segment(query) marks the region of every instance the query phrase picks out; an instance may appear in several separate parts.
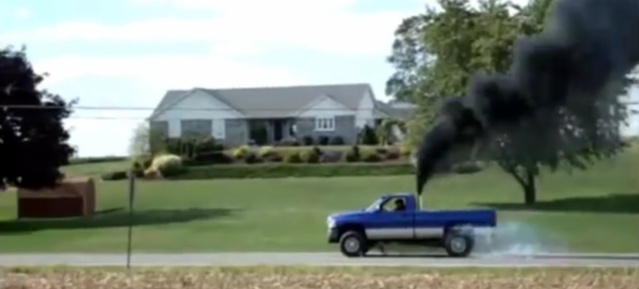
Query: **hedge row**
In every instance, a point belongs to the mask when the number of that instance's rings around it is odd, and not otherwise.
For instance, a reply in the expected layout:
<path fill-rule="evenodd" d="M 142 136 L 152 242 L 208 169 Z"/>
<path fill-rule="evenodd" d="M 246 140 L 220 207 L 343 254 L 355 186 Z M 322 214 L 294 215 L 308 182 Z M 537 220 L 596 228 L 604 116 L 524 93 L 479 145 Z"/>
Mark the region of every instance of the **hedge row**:
<path fill-rule="evenodd" d="M 113 162 L 124 161 L 128 159 L 127 157 L 123 156 L 107 156 L 103 157 L 88 157 L 72 158 L 68 161 L 70 165 L 85 164 L 96 163 Z"/>
<path fill-rule="evenodd" d="M 414 167 L 408 163 L 362 164 L 346 164 L 342 163 L 326 164 L 283 164 L 230 165 L 226 166 L 209 166 L 191 167 L 183 173 L 171 178 L 177 180 L 227 179 L 248 178 L 274 178 L 297 177 L 327 177 L 350 176 L 372 176 L 395 175 L 406 175 L 414 173 Z"/>
<path fill-rule="evenodd" d="M 247 165 L 241 164 L 235 165 L 215 166 L 217 165 L 207 166 L 191 167 L 186 169 L 178 175 L 166 178 L 172 180 L 188 180 L 221 179 L 259 178 L 313 177 L 359 176 L 407 175 L 413 174 L 414 170 L 413 166 L 407 163 L 399 162 L 395 163 L 373 164 L 352 164 L 346 163 L 324 164 L 288 164 L 284 163 L 276 164 L 263 164 Z M 126 179 L 128 174 L 124 171 L 117 171 L 108 173 L 103 175 L 102 179 L 108 181 Z M 142 176 L 136 173 L 137 177 L 142 177 Z"/>

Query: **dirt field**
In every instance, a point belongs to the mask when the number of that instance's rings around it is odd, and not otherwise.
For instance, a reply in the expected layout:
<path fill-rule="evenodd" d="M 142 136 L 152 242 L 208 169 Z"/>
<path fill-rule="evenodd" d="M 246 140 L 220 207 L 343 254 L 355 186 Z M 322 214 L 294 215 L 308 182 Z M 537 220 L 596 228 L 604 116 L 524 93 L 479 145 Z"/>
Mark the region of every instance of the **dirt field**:
<path fill-rule="evenodd" d="M 173 268 L 161 269 L 138 269 L 128 272 L 121 269 L 17 269 L 5 270 L 0 288 L 9 289 L 55 289 L 59 288 L 72 289 L 97 288 L 110 289 L 157 289 L 218 288 L 239 289 L 258 288 L 262 289 L 289 288 L 293 289 L 316 288 L 372 289 L 377 288 L 387 288 L 394 289 L 405 288 L 452 289 L 456 288 L 491 289 L 538 289 L 560 288 L 583 289 L 636 289 L 639 282 L 639 268 L 617 269 L 461 269 L 395 268 L 391 269 L 379 268 L 283 268 L 213 268 L 177 269 Z"/>

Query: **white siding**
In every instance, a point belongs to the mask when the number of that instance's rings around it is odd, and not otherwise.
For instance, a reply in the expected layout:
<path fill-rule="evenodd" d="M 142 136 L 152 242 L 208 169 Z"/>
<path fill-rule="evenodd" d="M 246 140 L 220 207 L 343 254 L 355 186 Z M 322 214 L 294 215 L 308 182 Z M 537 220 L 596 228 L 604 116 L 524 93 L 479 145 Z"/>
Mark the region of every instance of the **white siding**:
<path fill-rule="evenodd" d="M 345 116 L 354 115 L 355 113 L 354 111 L 343 105 L 328 97 L 324 97 L 313 103 L 307 108 L 305 110 L 301 111 L 298 117 L 302 118 L 313 117 L 324 117 Z"/>
<path fill-rule="evenodd" d="M 169 137 L 178 137 L 181 135 L 180 120 L 189 119 L 209 119 L 213 120 L 213 137 L 223 139 L 225 135 L 225 119 L 233 119 L 244 118 L 244 116 L 236 110 L 221 102 L 211 95 L 203 91 L 195 90 L 180 101 L 154 118 L 154 120 L 164 120 L 169 122 Z"/>
<path fill-rule="evenodd" d="M 367 92 L 361 100 L 358 106 L 358 109 L 356 113 L 356 128 L 363 128 L 367 123 L 370 127 L 374 125 L 374 99 L 371 94 Z"/>

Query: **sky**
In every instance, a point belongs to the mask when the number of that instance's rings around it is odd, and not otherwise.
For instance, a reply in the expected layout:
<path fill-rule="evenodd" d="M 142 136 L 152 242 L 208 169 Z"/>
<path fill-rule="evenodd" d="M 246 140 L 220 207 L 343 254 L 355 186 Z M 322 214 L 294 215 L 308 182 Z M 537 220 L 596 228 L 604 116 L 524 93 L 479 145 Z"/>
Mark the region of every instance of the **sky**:
<path fill-rule="evenodd" d="M 125 155 L 135 127 L 148 117 L 167 89 L 219 88 L 363 82 L 370 83 L 378 100 L 389 100 L 384 91 L 384 83 L 394 71 L 385 58 L 390 55 L 394 31 L 404 18 L 423 12 L 426 4 L 433 5 L 430 0 L 267 0 L 57 0 L 53 1 L 31 0 L 0 0 L 0 45 L 27 46 L 28 55 L 36 71 L 49 74 L 42 87 L 67 99 L 79 98 L 78 107 L 130 107 L 126 110 L 104 109 L 77 109 L 65 123 L 71 130 L 71 143 L 78 147 L 78 156 Z M 639 120 L 635 118 L 631 130 L 639 133 Z M 639 100 L 639 94 L 635 90 L 633 98 Z"/>

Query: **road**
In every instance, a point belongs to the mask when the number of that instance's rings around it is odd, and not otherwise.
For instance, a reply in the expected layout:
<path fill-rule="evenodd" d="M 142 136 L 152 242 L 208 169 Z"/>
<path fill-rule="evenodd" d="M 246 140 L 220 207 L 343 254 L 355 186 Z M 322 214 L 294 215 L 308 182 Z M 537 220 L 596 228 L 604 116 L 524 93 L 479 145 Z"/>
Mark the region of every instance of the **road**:
<path fill-rule="evenodd" d="M 583 267 L 639 267 L 639 254 L 627 255 L 613 255 L 593 254 L 585 255 L 565 254 L 524 256 L 518 255 L 480 255 L 462 259 L 433 255 L 409 255 L 375 256 L 360 258 L 347 258 L 337 253 L 235 253 L 173 254 L 157 254 L 137 253 L 132 256 L 132 266 L 244 266 L 267 265 L 299 265 L 322 266 L 412 266 L 435 267 Z M 0 254 L 0 266 L 38 266 L 57 265 L 80 266 L 124 266 L 126 262 L 126 254 Z"/>

